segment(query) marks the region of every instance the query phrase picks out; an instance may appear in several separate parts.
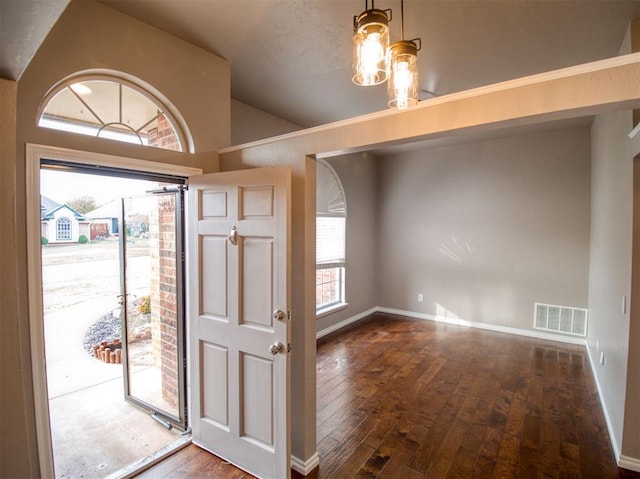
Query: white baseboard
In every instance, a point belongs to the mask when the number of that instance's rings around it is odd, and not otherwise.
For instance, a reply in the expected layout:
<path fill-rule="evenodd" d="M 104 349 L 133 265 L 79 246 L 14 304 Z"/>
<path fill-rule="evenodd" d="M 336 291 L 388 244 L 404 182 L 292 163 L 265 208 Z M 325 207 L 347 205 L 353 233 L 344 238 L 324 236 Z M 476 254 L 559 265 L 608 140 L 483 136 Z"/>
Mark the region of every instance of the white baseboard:
<path fill-rule="evenodd" d="M 321 330 L 316 333 L 316 338 L 318 339 L 367 317 L 377 312 L 440 322 L 505 333 L 518 335 L 541 339 L 586 346 L 586 340 L 583 338 L 572 337 L 539 331 L 522 329 L 477 322 L 469 321 L 459 318 L 435 315 L 429 314 L 376 306 Z"/>
<path fill-rule="evenodd" d="M 303 461 L 300 459 L 292 455 L 291 458 L 291 468 L 301 474 L 305 476 L 311 473 L 319 464 L 319 456 L 316 451 L 307 461 Z"/>
<path fill-rule="evenodd" d="M 640 460 L 638 459 L 629 457 L 624 455 L 620 455 L 618 463 L 619 467 L 637 472 L 640 472 Z"/>
<path fill-rule="evenodd" d="M 342 321 L 317 332 L 316 335 L 316 339 L 321 338 L 333 332 L 343 328 L 375 313 L 379 309 L 376 307 L 370 309 L 353 316 Z"/>
<path fill-rule="evenodd" d="M 583 338 L 572 337 L 532 330 L 528 330 L 484 323 L 470 321 L 459 318 L 407 311 L 381 307 L 376 307 L 374 311 L 390 314 L 400 315 L 420 319 L 429 320 L 451 324 L 458 325 L 504 333 L 513 334 L 535 338 L 585 346 L 587 341 Z"/>
<path fill-rule="evenodd" d="M 591 351 L 587 344 L 586 348 L 593 377 L 595 382 L 600 404 L 602 408 L 612 448 L 618 467 L 637 472 L 640 472 L 640 459 L 627 456 L 621 454 L 621 450 L 615 435 L 611 418 L 602 390 L 596 371 L 596 365 L 597 363 L 592 356 Z"/>
<path fill-rule="evenodd" d="M 604 399 L 601 386 L 596 373 L 596 364 L 593 359 L 589 347 L 586 345 L 587 355 L 598 394 L 600 404 L 602 408 L 611 444 L 616 461 L 620 467 L 631 468 L 620 465 L 621 459 L 620 447 L 614 434 L 613 426 L 607 405 Z"/>

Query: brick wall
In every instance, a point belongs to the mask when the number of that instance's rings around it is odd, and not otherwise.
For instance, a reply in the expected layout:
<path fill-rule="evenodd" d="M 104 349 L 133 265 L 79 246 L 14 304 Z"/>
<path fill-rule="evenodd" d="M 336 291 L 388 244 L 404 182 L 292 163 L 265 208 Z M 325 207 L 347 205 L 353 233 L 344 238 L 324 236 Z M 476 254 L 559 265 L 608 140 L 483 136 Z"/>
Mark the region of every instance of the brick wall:
<path fill-rule="evenodd" d="M 173 407 L 177 407 L 178 397 L 177 312 L 177 299 L 175 239 L 175 200 L 173 195 L 163 195 L 158 197 L 157 217 L 150 223 L 150 237 L 152 241 L 151 261 L 152 265 L 151 309 L 152 313 L 152 334 L 154 353 L 154 358 L 158 359 L 161 372 L 161 386 L 163 400 Z"/>
<path fill-rule="evenodd" d="M 163 114 L 159 116 L 157 123 L 157 128 L 149 131 L 148 138 L 148 142 L 149 146 L 159 147 L 159 148 L 176 151 L 180 151 L 180 145 L 177 137 L 166 116 Z"/>
<path fill-rule="evenodd" d="M 158 209 L 151 209 L 149 216 L 150 261 L 151 276 L 150 277 L 150 298 L 151 320 L 152 345 L 153 351 L 152 358 L 155 366 L 160 366 L 161 350 L 160 323 L 161 325 L 160 306 L 160 247 L 159 224 Z"/>
<path fill-rule="evenodd" d="M 160 198 L 159 204 L 160 244 L 160 282 L 159 286 L 160 294 L 160 312 L 161 344 L 162 350 L 161 359 L 163 399 L 176 406 L 178 394 L 177 333 L 177 286 L 176 282 L 175 199 L 173 195 L 168 195 Z"/>

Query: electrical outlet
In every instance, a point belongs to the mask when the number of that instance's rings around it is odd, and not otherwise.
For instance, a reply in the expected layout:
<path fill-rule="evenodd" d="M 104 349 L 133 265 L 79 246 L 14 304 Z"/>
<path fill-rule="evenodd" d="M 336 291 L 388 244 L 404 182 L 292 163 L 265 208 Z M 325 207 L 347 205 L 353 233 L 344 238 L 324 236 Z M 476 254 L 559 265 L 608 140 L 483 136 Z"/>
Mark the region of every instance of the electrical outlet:
<path fill-rule="evenodd" d="M 423 295 L 421 292 L 419 295 L 418 293 L 417 300 L 419 302 L 423 302 L 424 298 L 423 299 Z"/>
<path fill-rule="evenodd" d="M 604 352 L 601 352 L 600 357 L 600 364 L 603 365 L 605 364 L 605 356 Z"/>

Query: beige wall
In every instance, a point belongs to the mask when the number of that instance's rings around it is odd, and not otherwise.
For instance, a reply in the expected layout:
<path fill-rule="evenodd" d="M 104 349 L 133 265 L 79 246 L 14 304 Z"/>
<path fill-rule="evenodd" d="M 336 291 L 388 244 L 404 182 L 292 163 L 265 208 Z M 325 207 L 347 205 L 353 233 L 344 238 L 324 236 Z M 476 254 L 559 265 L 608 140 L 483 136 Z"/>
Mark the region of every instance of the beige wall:
<path fill-rule="evenodd" d="M 589 249 L 589 128 L 581 127 L 481 141 L 412 152 L 381 158 L 379 174 L 378 299 L 380 306 L 434 315 L 450 316 L 471 321 L 532 331 L 534 302 L 586 308 Z M 418 302 L 417 294 L 424 294 L 424 302 Z"/>
<path fill-rule="evenodd" d="M 17 255 L 17 241 L 16 230 L 18 219 L 15 199 L 17 194 L 16 175 L 16 134 L 15 123 L 17 100 L 17 83 L 0 78 L 0 244 L 1 258 L 0 279 L 0 417 L 0 477 L 36 477 L 38 468 L 32 391 L 31 384 L 28 322 L 24 307 L 24 291 L 19 290 L 18 285 L 24 284 L 26 272 Z"/>
<path fill-rule="evenodd" d="M 622 455 L 624 459 L 633 458 L 636 471 L 640 469 L 640 406 L 640 352 L 640 294 L 637 294 L 640 290 L 640 135 L 636 134 L 631 140 L 628 149 L 630 155 L 634 156 L 633 210 L 632 277 L 631 288 L 632 292 L 629 311 L 630 315 L 630 325 L 628 347 L 626 395 L 624 417 Z M 629 42 L 623 46 L 621 53 L 626 53 L 625 49 L 628 45 L 632 51 L 640 51 L 640 18 L 631 23 L 629 31 Z M 633 113 L 636 122 L 640 117 L 640 109 L 636 108 Z"/>
<path fill-rule="evenodd" d="M 232 98 L 231 103 L 231 145 L 238 145 L 276 136 L 296 131 L 301 129 L 301 127 L 252 107 Z"/>
<path fill-rule="evenodd" d="M 640 296 L 638 292 L 640 285 L 640 165 L 637 158 L 640 153 L 640 135 L 630 140 L 628 135 L 632 127 L 632 111 L 623 111 L 597 116 L 592 128 L 592 181 L 589 294 L 590 326 L 588 338 L 588 349 L 609 422 L 611 435 L 615 446 L 624 461 L 635 457 L 635 468 L 640 457 L 640 410 L 637 406 L 640 402 Z M 604 353 L 604 365 L 600 364 L 601 353 Z M 623 300 L 627 305 L 623 311 Z"/>
<path fill-rule="evenodd" d="M 588 339 L 588 347 L 609 417 L 614 441 L 619 451 L 622 444 L 622 432 L 625 397 L 629 328 L 629 313 L 622 311 L 622 298 L 630 299 L 632 231 L 633 163 L 627 135 L 631 129 L 632 116 L 630 110 L 597 116 L 592 127 L 592 179 L 589 293 L 590 321 Z M 605 354 L 605 365 L 599 364 L 600 352 Z"/>
<path fill-rule="evenodd" d="M 631 297 L 629 309 L 630 317 L 628 349 L 626 388 L 626 395 L 624 415 L 622 454 L 624 458 L 635 458 L 636 466 L 640 456 L 640 408 L 640 360 L 640 294 L 637 294 L 640 290 L 640 137 L 636 135 L 631 144 L 631 152 L 635 155 L 633 171 L 634 176 L 633 193 L 633 228 Z"/>
<path fill-rule="evenodd" d="M 609 427 L 609 431 L 616 454 L 621 455 L 621 466 L 640 469 L 640 343 L 640 296 L 637 292 L 640 284 L 640 166 L 635 158 L 640 152 L 640 135 L 628 138 L 634 124 L 632 111 L 623 110 L 597 116 L 592 126 L 591 136 L 592 150 L 592 179 L 589 291 L 590 326 L 587 346 Z M 632 39 L 638 37 L 638 21 L 631 24 L 621 45 L 620 54 L 628 54 L 632 48 Z M 601 354 L 604 354 L 604 364 L 600 364 Z"/>

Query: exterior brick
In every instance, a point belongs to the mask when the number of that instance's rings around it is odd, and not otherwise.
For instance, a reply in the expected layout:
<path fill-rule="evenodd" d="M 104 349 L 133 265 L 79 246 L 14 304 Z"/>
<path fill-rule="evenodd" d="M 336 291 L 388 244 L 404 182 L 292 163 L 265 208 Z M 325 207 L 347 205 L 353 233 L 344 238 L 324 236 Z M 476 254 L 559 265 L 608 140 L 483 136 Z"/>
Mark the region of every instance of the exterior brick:
<path fill-rule="evenodd" d="M 157 351 L 161 370 L 161 383 L 162 397 L 169 405 L 177 406 L 178 396 L 178 383 L 177 366 L 178 362 L 177 349 L 177 303 L 175 237 L 175 205 L 173 196 L 159 198 L 157 210 L 154 214 L 154 223 L 150 229 L 153 248 L 152 256 L 153 272 L 153 277 L 157 279 L 152 292 L 152 311 L 154 351 Z M 159 134 L 158 141 L 162 142 L 170 136 Z"/>
<path fill-rule="evenodd" d="M 158 117 L 157 126 L 154 130 L 150 131 L 148 137 L 148 145 L 175 151 L 180 151 L 180 147 L 178 139 L 169 122 L 164 114 L 163 114 Z"/>

